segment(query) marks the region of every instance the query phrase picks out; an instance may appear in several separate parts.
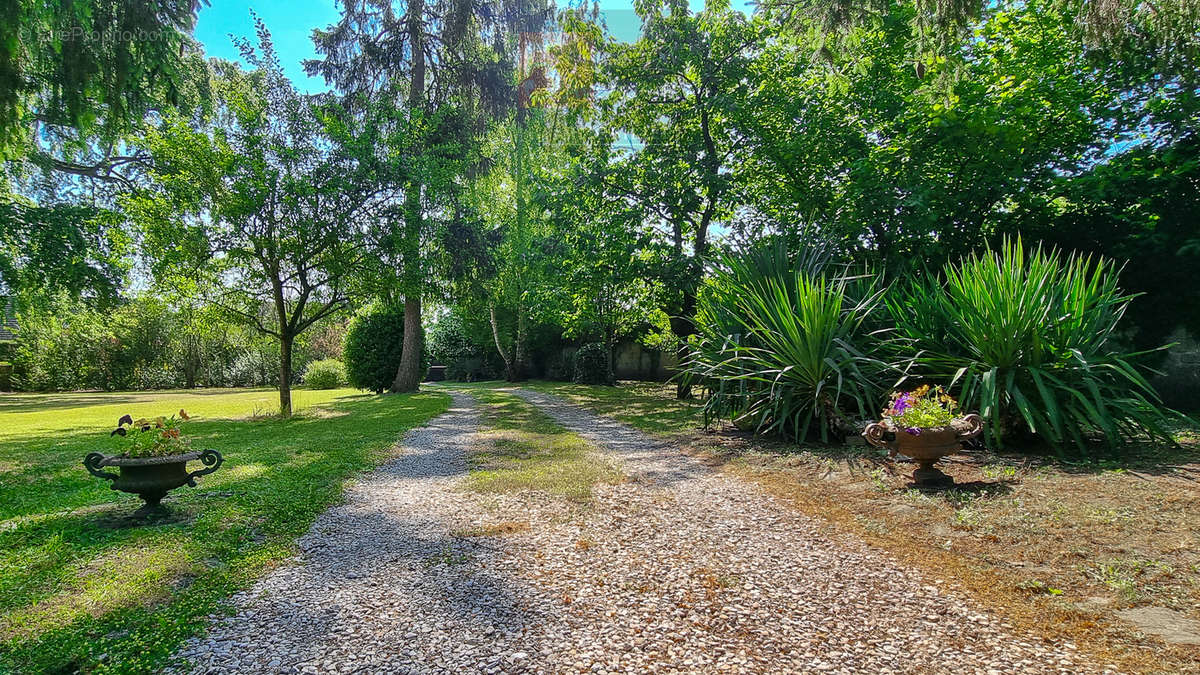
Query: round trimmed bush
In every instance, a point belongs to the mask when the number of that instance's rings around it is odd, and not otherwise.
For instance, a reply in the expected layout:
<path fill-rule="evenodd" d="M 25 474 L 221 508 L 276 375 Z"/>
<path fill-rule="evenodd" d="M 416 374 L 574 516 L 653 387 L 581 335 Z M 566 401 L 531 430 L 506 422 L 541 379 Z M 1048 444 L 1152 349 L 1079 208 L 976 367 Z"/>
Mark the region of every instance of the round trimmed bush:
<path fill-rule="evenodd" d="M 402 305 L 392 306 L 377 303 L 365 309 L 352 320 L 347 330 L 344 354 L 347 378 L 350 384 L 357 388 L 381 393 L 390 388 L 395 378 L 400 362 L 404 335 L 404 309 Z"/>
<path fill-rule="evenodd" d="M 346 367 L 341 361 L 334 359 L 324 359 L 310 363 L 304 372 L 303 383 L 313 389 L 333 389 L 342 385 L 346 380 Z"/>
<path fill-rule="evenodd" d="M 588 343 L 581 346 L 574 355 L 574 373 L 573 382 L 583 384 L 612 384 L 609 377 L 607 359 L 607 352 L 603 343 Z"/>

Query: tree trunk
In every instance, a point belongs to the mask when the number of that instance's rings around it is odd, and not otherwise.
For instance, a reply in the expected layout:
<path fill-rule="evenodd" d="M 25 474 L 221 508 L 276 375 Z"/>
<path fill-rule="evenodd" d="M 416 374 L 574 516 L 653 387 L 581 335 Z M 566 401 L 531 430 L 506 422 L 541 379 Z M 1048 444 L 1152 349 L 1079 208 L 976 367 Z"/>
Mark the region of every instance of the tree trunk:
<path fill-rule="evenodd" d="M 291 387 L 290 382 L 292 367 L 292 351 L 294 336 L 285 332 L 280 338 L 280 381 L 279 386 L 280 408 L 280 415 L 285 418 L 291 416 L 292 412 Z"/>
<path fill-rule="evenodd" d="M 185 370 L 185 387 L 188 389 L 194 389 L 196 385 L 197 376 L 200 364 L 198 359 L 193 359 L 189 357 L 186 361 Z"/>
<path fill-rule="evenodd" d="M 692 398 L 692 385 L 689 375 L 679 372 L 679 378 L 676 382 L 676 394 L 677 400 L 688 400 Z M 690 351 L 686 342 L 682 342 L 676 351 L 677 370 L 680 370 L 682 366 L 690 357 Z"/>
<path fill-rule="evenodd" d="M 498 351 L 505 365 L 506 379 L 511 382 L 516 380 L 516 375 L 514 371 L 512 358 L 509 353 L 504 347 L 500 335 L 499 328 L 494 305 L 490 305 L 489 309 L 490 323 L 492 330 L 494 341 Z"/>
<path fill-rule="evenodd" d="M 683 306 L 680 316 L 674 316 L 670 318 L 670 327 L 674 335 L 680 342 L 676 352 L 676 396 L 678 400 L 689 400 L 692 396 L 692 386 L 689 376 L 682 371 L 690 357 L 690 350 L 687 340 L 695 331 L 692 319 L 695 309 L 695 294 L 685 290 Z"/>
<path fill-rule="evenodd" d="M 524 380 L 527 376 L 529 363 L 527 348 L 527 318 L 522 304 L 518 304 L 518 312 L 517 329 L 514 348 L 513 369 L 514 381 Z"/>
<path fill-rule="evenodd" d="M 614 348 L 615 338 L 613 329 L 606 330 L 606 384 L 615 385 L 616 381 L 614 369 Z"/>
<path fill-rule="evenodd" d="M 422 184 L 418 178 L 407 182 L 405 193 L 403 259 L 403 274 L 405 297 L 404 333 L 400 363 L 391 388 L 391 392 L 413 392 L 418 390 L 423 374 L 420 367 L 423 359 L 423 329 L 421 323 L 421 291 L 422 277 L 420 267 L 420 234 L 423 223 L 421 198 Z M 410 47 L 412 58 L 410 87 L 408 101 L 410 109 L 421 110 L 425 109 L 425 60 L 423 26 L 424 0 L 409 0 L 407 17 Z"/>
<path fill-rule="evenodd" d="M 423 374 L 420 367 L 423 355 L 423 329 L 421 321 L 421 296 L 410 296 L 405 298 L 404 331 L 401 359 L 397 373 L 391 389 L 392 392 L 417 392 Z"/>

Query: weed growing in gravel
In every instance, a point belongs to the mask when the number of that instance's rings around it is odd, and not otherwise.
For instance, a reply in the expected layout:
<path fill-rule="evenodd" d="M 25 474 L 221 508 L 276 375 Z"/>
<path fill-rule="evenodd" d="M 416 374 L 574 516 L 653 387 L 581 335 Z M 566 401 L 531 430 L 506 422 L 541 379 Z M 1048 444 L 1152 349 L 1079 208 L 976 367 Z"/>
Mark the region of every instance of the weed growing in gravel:
<path fill-rule="evenodd" d="M 887 476 L 886 472 L 881 468 L 875 468 L 868 474 L 874 488 L 877 492 L 884 493 L 890 492 L 891 489 L 886 480 Z"/>
<path fill-rule="evenodd" d="M 529 530 L 529 523 L 522 521 L 504 521 L 502 522 L 462 529 L 453 531 L 452 536 L 463 538 L 489 537 L 502 536 L 527 531 Z"/>
<path fill-rule="evenodd" d="M 441 552 L 437 555 L 430 557 L 425 560 L 426 567 L 433 567 L 440 564 L 450 566 L 460 565 L 470 563 L 474 558 L 473 554 L 463 551 L 455 551 L 448 545 L 444 545 Z"/>
<path fill-rule="evenodd" d="M 1022 582 L 1016 585 L 1018 589 L 1034 595 L 1044 594 L 1047 595 L 1060 595 L 1064 592 L 1061 589 L 1055 588 L 1048 585 L 1040 580 L 1033 579 Z"/>

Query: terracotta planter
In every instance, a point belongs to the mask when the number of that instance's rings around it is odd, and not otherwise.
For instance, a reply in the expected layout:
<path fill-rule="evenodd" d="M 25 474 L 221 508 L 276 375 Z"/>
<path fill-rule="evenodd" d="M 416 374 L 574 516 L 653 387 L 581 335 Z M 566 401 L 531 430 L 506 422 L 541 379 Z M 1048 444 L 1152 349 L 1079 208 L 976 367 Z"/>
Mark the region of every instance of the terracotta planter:
<path fill-rule="evenodd" d="M 919 433 L 915 434 L 896 428 L 888 421 L 874 423 L 868 426 L 862 434 L 870 444 L 913 459 L 919 464 L 912 477 L 918 486 L 941 486 L 953 484 L 953 479 L 933 466 L 940 458 L 958 452 L 961 447 L 961 442 L 978 436 L 983 430 L 983 420 L 979 415 L 972 414 L 956 419 L 948 426 L 919 429 Z"/>
<path fill-rule="evenodd" d="M 171 490 L 184 485 L 196 487 L 195 478 L 217 471 L 224 459 L 216 450 L 209 449 L 201 451 L 160 457 L 129 458 L 91 453 L 84 458 L 84 466 L 91 474 L 112 482 L 110 489 L 136 494 L 146 502 L 139 512 L 143 512 L 159 508 L 161 499 Z M 200 461 L 206 468 L 190 472 L 185 468 L 188 461 Z M 105 467 L 118 467 L 119 473 L 101 471 Z"/>

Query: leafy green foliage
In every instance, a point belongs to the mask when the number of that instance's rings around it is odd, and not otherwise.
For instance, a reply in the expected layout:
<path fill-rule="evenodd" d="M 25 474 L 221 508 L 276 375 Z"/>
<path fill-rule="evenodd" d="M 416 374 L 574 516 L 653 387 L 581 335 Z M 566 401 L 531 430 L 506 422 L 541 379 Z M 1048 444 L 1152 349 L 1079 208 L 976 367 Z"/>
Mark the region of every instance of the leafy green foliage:
<path fill-rule="evenodd" d="M 173 415 L 169 418 L 161 416 L 153 419 L 141 418 L 135 420 L 127 414 L 120 418 L 117 426 L 109 435 L 117 454 L 130 458 L 160 457 L 185 453 L 191 449 L 191 439 L 182 434 L 180 428 L 181 422 L 188 419 L 186 412 L 181 408 L 179 418 Z"/>
<path fill-rule="evenodd" d="M 60 295 L 18 312 L 19 340 L 10 347 L 17 389 L 28 391 L 113 390 L 147 390 L 174 388 L 276 385 L 279 379 L 279 343 L 240 322 L 232 321 L 218 306 L 177 304 L 158 295 L 146 293 L 129 297 L 110 308 Z M 305 363 L 341 353 L 342 323 L 330 320 L 317 325 L 317 331 L 300 335 L 295 344 L 295 360 L 302 368 Z M 337 345 L 324 344 L 336 338 Z"/>
<path fill-rule="evenodd" d="M 39 206 L 9 195 L 0 194 L 0 288 L 5 288 L 27 304 L 45 304 L 60 292 L 75 297 L 86 296 L 105 303 L 114 301 L 126 279 L 131 242 L 118 213 L 91 205 L 58 204 Z"/>
<path fill-rule="evenodd" d="M 882 412 L 883 419 L 891 422 L 894 427 L 907 430 L 949 426 L 958 413 L 958 403 L 939 386 L 922 385 L 911 392 L 897 392 L 892 395 L 888 408 Z"/>
<path fill-rule="evenodd" d="M 203 295 L 211 302 L 280 342 L 280 411 L 290 415 L 290 388 L 293 377 L 292 353 L 295 339 L 323 318 L 337 314 L 349 304 L 348 288 L 362 258 L 358 229 L 350 226 L 362 203 L 348 177 L 351 159 L 334 151 L 312 101 L 299 94 L 284 74 L 267 29 L 258 21 L 258 50 L 242 41 L 243 56 L 257 69 L 248 75 L 230 64 L 221 66 L 219 105 L 215 114 L 197 121 L 171 115 L 158 131 L 146 139 L 155 161 L 152 187 L 129 196 L 124 202 L 144 231 L 155 280 L 186 295 Z"/>
<path fill-rule="evenodd" d="M 446 366 L 446 376 L 447 380 L 472 381 L 494 379 L 500 376 L 503 368 L 496 353 L 489 326 L 480 322 L 468 320 L 457 311 L 453 310 L 437 320 L 429 331 L 427 345 L 430 358 L 434 361 Z"/>
<path fill-rule="evenodd" d="M 139 126 L 149 112 L 180 101 L 189 86 L 190 66 L 196 64 L 194 44 L 190 38 L 199 3 L 183 0 L 154 0 L 132 3 L 119 0 L 79 0 L 47 3 L 34 0 L 16 0 L 5 5 L 0 26 L 0 158 L 8 160 L 46 141 L 46 136 L 34 141 L 36 128 L 53 139 L 64 133 L 67 139 L 82 145 L 84 139 L 97 138 L 107 147 L 131 128 Z"/>
<path fill-rule="evenodd" d="M 1121 272 L 1121 286 L 1133 294 L 1142 294 L 1128 306 L 1127 319 L 1136 332 L 1131 339 L 1140 350 L 1160 346 L 1177 327 L 1183 326 L 1193 335 L 1200 335 L 1200 236 L 1195 227 L 1195 216 L 1200 210 L 1200 138 L 1193 134 L 1172 142 L 1129 150 L 1080 174 L 1064 176 L 1042 194 L 1032 195 L 1001 226 L 1001 231 L 1013 236 L 1020 232 L 1026 240 L 1039 239 L 1062 250 L 1086 253 L 1126 262 Z M 1189 104 L 1200 108 L 1200 99 Z"/>
<path fill-rule="evenodd" d="M 347 374 L 346 367 L 341 361 L 334 359 L 325 359 L 311 362 L 304 371 L 303 381 L 305 385 L 313 389 L 335 389 L 347 383 Z"/>
<path fill-rule="evenodd" d="M 916 277 L 886 298 L 898 335 L 913 353 L 914 374 L 951 382 L 963 410 L 977 410 L 985 418 L 987 439 L 999 447 L 1013 446 L 1032 432 L 1059 449 L 1071 445 L 1087 450 L 1089 434 L 1100 434 L 1110 446 L 1122 440 L 1148 438 L 1170 442 L 1167 424 L 1171 418 L 1135 363 L 1140 354 L 1121 351 L 1116 335 L 1130 298 L 1119 290 L 1117 270 L 1110 261 L 1075 255 L 1068 256 L 1038 247 L 1028 252 L 1019 239 L 946 266 L 941 276 Z"/>
<path fill-rule="evenodd" d="M 400 361 L 404 335 L 404 306 L 381 304 L 373 305 L 358 313 L 352 320 L 347 330 L 344 354 L 347 378 L 350 384 L 357 388 L 381 393 L 389 388 L 394 380 Z"/>
<path fill-rule="evenodd" d="M 822 440 L 842 437 L 852 429 L 843 417 L 847 413 L 868 417 L 878 394 L 877 379 L 885 366 L 865 348 L 871 338 L 863 326 L 880 303 L 880 292 L 868 285 L 858 290 L 840 267 L 830 265 L 828 256 L 818 249 L 791 260 L 779 246 L 765 246 L 743 255 L 724 255 L 696 314 L 700 334 L 686 371 L 710 388 L 711 394 L 705 405 L 705 420 L 724 418 L 749 421 L 762 432 L 781 432 L 803 440 L 813 433 Z"/>
<path fill-rule="evenodd" d="M 726 2 L 707 5 L 703 12 L 692 13 L 684 3 L 649 2 L 636 5 L 644 24 L 641 38 L 631 45 L 614 45 L 603 70 L 613 89 L 601 104 L 614 135 L 632 135 L 630 151 L 617 156 L 603 172 L 603 187 L 613 199 L 635 204 L 662 233 L 650 249 L 663 290 L 662 309 L 671 319 L 671 331 L 682 341 L 694 333 L 693 318 L 709 252 L 711 226 L 732 214 L 738 203 L 728 165 L 741 141 L 733 125 L 752 44 L 757 40 L 755 28 L 742 13 L 731 10 Z M 687 396 L 687 387 L 680 385 L 679 396 Z"/>
<path fill-rule="evenodd" d="M 911 58 L 911 2 L 895 12 L 824 58 L 814 60 L 813 53 L 824 49 L 821 39 L 800 31 L 769 43 L 751 65 L 751 80 L 760 84 L 742 98 L 732 121 L 745 138 L 730 166 L 745 201 L 781 221 L 816 225 L 858 258 L 880 261 L 891 271 L 903 271 L 915 262 L 939 265 L 971 251 L 1019 203 L 1058 181 L 1063 174 L 1084 170 L 1110 151 L 1115 139 L 1134 138 L 1143 118 L 1128 115 L 1129 106 L 1172 87 L 1160 81 L 1154 86 L 1147 70 L 1122 71 L 1118 64 L 1091 58 L 1073 35 L 1075 17 L 1054 0 L 1034 0 L 1024 3 L 999 3 L 985 11 L 972 40 L 957 47 L 964 58 L 948 93 L 931 83 L 952 67 L 937 60 L 915 68 Z"/>
<path fill-rule="evenodd" d="M 600 343 L 587 343 L 580 346 L 573 356 L 573 376 L 572 381 L 577 384 L 614 384 L 609 364 L 608 357 L 609 353 L 604 344 Z"/>

